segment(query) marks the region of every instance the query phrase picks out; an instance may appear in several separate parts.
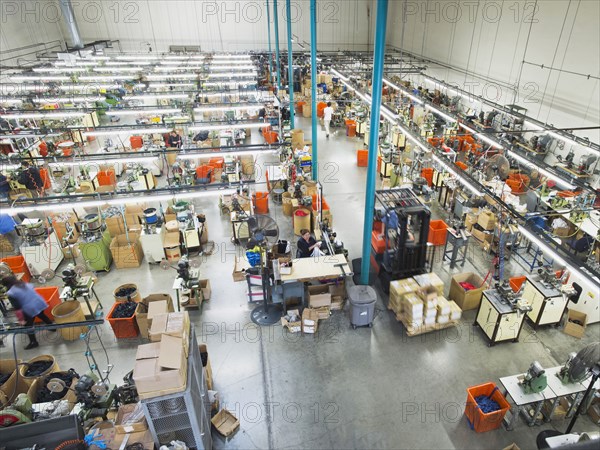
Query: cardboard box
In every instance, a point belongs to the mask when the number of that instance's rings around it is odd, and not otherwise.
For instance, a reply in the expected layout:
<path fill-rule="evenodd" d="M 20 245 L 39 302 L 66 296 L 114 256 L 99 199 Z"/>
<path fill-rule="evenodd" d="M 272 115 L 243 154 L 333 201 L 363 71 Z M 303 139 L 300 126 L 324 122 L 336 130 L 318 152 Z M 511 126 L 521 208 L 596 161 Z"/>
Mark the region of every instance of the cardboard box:
<path fill-rule="evenodd" d="M 583 313 L 570 309 L 568 309 L 567 317 L 567 321 L 563 330 L 564 333 L 572 336 L 577 338 L 581 338 L 585 334 L 585 330 L 587 325 L 587 315 Z"/>
<path fill-rule="evenodd" d="M 203 343 L 199 344 L 199 349 L 203 366 L 203 373 L 206 380 L 207 389 L 213 389 L 213 382 L 212 369 L 206 344 Z"/>
<path fill-rule="evenodd" d="M 151 294 L 143 299 L 138 305 L 135 316 L 141 336 L 148 339 L 148 331 L 151 325 L 153 316 L 156 314 L 162 314 L 170 312 L 174 312 L 174 309 L 172 297 L 168 294 Z M 162 301 L 161 306 L 151 308 L 154 309 L 150 315 L 150 307 L 153 303 L 157 303 Z M 166 308 L 164 307 L 164 303 L 166 303 Z"/>
<path fill-rule="evenodd" d="M 201 289 L 203 295 L 203 299 L 207 301 L 208 300 L 210 300 L 212 291 L 211 288 L 210 280 L 206 279 L 201 279 L 203 280 L 199 280 L 200 289 Z"/>
<path fill-rule="evenodd" d="M 211 423 L 220 434 L 225 437 L 229 436 L 234 433 L 234 431 L 238 429 L 240 425 L 239 420 L 231 413 L 227 409 L 222 409 L 211 419 Z"/>
<path fill-rule="evenodd" d="M 318 308 L 324 306 L 330 307 L 331 303 L 331 298 L 332 296 L 329 289 L 329 285 L 316 285 L 312 286 L 308 286 L 308 302 L 310 308 Z"/>
<path fill-rule="evenodd" d="M 436 300 L 439 294 L 437 288 L 433 286 L 423 286 L 425 287 L 420 287 L 418 291 L 417 290 L 417 294 L 424 302 L 431 303 L 435 303 Z"/>
<path fill-rule="evenodd" d="M 172 261 L 177 261 L 181 258 L 180 235 L 180 231 L 165 231 L 163 234 L 163 246 L 167 260 Z"/>
<path fill-rule="evenodd" d="M 105 218 L 104 221 L 111 237 L 115 237 L 119 235 L 124 234 L 126 230 L 124 221 L 123 216 L 119 215 Z"/>
<path fill-rule="evenodd" d="M 439 295 L 443 295 L 444 287 L 444 282 L 440 279 L 438 275 L 434 273 L 430 273 L 426 274 L 418 275 L 414 277 L 414 281 L 421 287 L 432 286 L 436 288 Z"/>
<path fill-rule="evenodd" d="M 419 288 L 419 284 L 412 278 L 405 278 L 407 279 L 396 280 L 390 281 L 390 299 L 394 296 L 398 301 L 402 301 L 406 294 L 415 293 Z"/>
<path fill-rule="evenodd" d="M 449 322 L 450 322 L 450 315 L 448 314 L 444 315 L 438 315 L 436 321 L 440 324 L 445 324 Z"/>
<path fill-rule="evenodd" d="M 128 234 L 123 234 L 113 237 L 110 246 L 111 251 L 115 265 L 118 269 L 125 268 L 130 268 L 139 267 L 143 259 L 143 252 L 139 238 L 140 234 L 136 232 L 131 232 Z"/>
<path fill-rule="evenodd" d="M 483 231 L 478 229 L 474 226 L 471 231 L 472 236 L 477 240 L 480 242 L 491 242 L 493 238 L 493 234 L 492 233 Z"/>
<path fill-rule="evenodd" d="M 436 315 L 429 317 L 426 316 L 423 320 L 423 324 L 426 326 L 431 326 L 435 324 L 436 322 Z"/>
<path fill-rule="evenodd" d="M 600 404 L 593 404 L 588 408 L 587 412 L 588 416 L 592 422 L 596 424 L 596 425 L 600 425 Z"/>
<path fill-rule="evenodd" d="M 445 298 L 441 296 L 437 298 L 437 302 L 436 307 L 438 312 L 438 316 L 450 315 L 451 311 L 451 307 L 449 301 Z"/>
<path fill-rule="evenodd" d="M 233 273 L 233 282 L 245 281 L 246 277 L 246 270 L 250 268 L 250 266 L 246 259 L 242 257 L 236 257 L 235 259 Z"/>
<path fill-rule="evenodd" d="M 465 219 L 465 227 L 467 231 L 471 231 L 473 227 L 477 222 L 479 217 L 478 213 L 467 213 Z"/>
<path fill-rule="evenodd" d="M 145 450 L 154 450 L 154 441 L 151 433 L 148 429 L 144 431 L 129 433 L 116 433 L 113 439 L 107 442 L 107 448 L 119 449 L 122 445 L 127 436 L 127 445 L 134 443 L 139 443 L 141 447 Z"/>
<path fill-rule="evenodd" d="M 462 311 L 477 309 L 481 300 L 483 293 L 486 288 L 483 285 L 483 279 L 477 274 L 470 272 L 453 275 L 452 277 L 450 290 L 448 296 L 449 299 L 454 301 Z M 462 283 L 464 281 L 473 285 L 477 288 L 475 289 L 467 291 L 458 283 Z"/>
<path fill-rule="evenodd" d="M 410 317 L 414 318 L 423 316 L 424 306 L 423 300 L 413 293 L 405 294 L 402 304 L 402 312 Z"/>
<path fill-rule="evenodd" d="M 67 243 L 72 244 L 77 242 L 79 237 L 79 232 L 75 224 L 77 221 L 77 216 L 73 213 L 66 213 L 62 214 L 51 214 L 50 217 L 52 221 L 52 225 L 60 242 L 69 235 L 67 231 L 67 223 L 71 231 L 70 237 L 67 241 Z"/>
<path fill-rule="evenodd" d="M 284 328 L 287 328 L 290 333 L 297 333 L 302 331 L 302 321 L 301 316 L 298 310 L 288 310 L 286 316 L 281 317 L 281 323 Z M 290 321 L 286 318 L 297 318 L 297 320 Z"/>
<path fill-rule="evenodd" d="M 450 315 L 450 320 L 455 321 L 461 320 L 460 319 L 462 315 L 462 311 L 460 307 L 453 301 L 449 301 L 450 307 L 451 308 Z"/>
<path fill-rule="evenodd" d="M 149 332 L 149 338 L 151 342 L 158 342 L 162 340 L 163 336 L 167 335 L 173 337 L 180 338 L 182 347 L 186 348 L 186 355 L 189 343 L 190 321 L 188 311 L 183 312 L 176 312 L 165 314 L 159 314 L 153 317 L 151 326 Z"/>
<path fill-rule="evenodd" d="M 120 406 L 114 421 L 116 432 L 122 434 L 147 431 L 148 425 L 142 407 L 140 403 L 135 403 L 133 404 L 128 404 Z"/>
<path fill-rule="evenodd" d="M 496 225 L 496 216 L 490 211 L 484 211 L 479 214 L 477 224 L 484 230 L 493 230 Z"/>
<path fill-rule="evenodd" d="M 160 396 L 165 391 L 172 391 L 176 389 L 184 389 L 186 385 L 187 367 L 187 360 L 180 338 L 164 335 L 160 342 L 140 345 L 137 350 L 133 373 L 133 379 L 139 394 L 149 394 L 149 396 Z"/>
<path fill-rule="evenodd" d="M 309 308 L 305 308 L 302 315 L 302 329 L 303 333 L 312 334 L 316 334 L 318 327 L 318 322 L 319 318 L 316 310 Z"/>
<path fill-rule="evenodd" d="M 437 310 L 434 306 L 434 308 L 428 308 L 423 310 L 423 316 L 427 319 L 431 319 L 431 318 L 435 319 L 437 317 L 438 313 L 437 314 Z"/>
<path fill-rule="evenodd" d="M 330 316 L 330 307 L 326 306 L 321 307 L 315 309 L 315 310 L 317 313 L 319 320 L 325 320 L 329 318 Z"/>

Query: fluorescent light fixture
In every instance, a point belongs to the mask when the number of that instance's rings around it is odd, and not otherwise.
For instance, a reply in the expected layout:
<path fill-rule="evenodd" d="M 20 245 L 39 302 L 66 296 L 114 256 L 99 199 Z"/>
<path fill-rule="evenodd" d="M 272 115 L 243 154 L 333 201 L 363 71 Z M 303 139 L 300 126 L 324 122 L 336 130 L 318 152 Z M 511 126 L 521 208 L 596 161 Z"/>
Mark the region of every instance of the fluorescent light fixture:
<path fill-rule="evenodd" d="M 415 96 L 407 92 L 407 90 L 401 87 L 396 85 L 388 80 L 384 78 L 383 77 L 383 82 L 389 86 L 403 93 L 401 94 L 409 98 L 415 102 L 419 104 L 423 104 L 424 103 L 422 100 Z"/>
<path fill-rule="evenodd" d="M 540 126 L 529 121 L 524 121 L 524 125 L 529 128 L 540 131 L 544 130 L 544 128 Z"/>
<path fill-rule="evenodd" d="M 0 98 L 0 103 L 5 104 L 19 104 L 23 103 L 23 101 L 22 99 L 12 98 Z"/>
<path fill-rule="evenodd" d="M 213 60 L 220 59 L 251 59 L 251 56 L 246 54 L 213 54 L 212 57 Z"/>
<path fill-rule="evenodd" d="M 454 118 L 431 106 L 432 105 L 426 105 L 426 109 L 430 110 L 431 111 L 435 114 L 441 117 L 450 122 L 454 122 L 458 121 Z"/>
<path fill-rule="evenodd" d="M 60 136 L 60 133 L 38 134 L 27 133 L 24 133 L 20 134 L 14 134 L 0 135 L 0 139 L 16 140 L 24 138 L 36 138 L 53 137 Z"/>
<path fill-rule="evenodd" d="M 163 99 L 186 99 L 190 98 L 188 94 L 170 94 L 152 94 L 132 95 L 128 95 L 123 97 L 124 100 L 140 100 Z"/>
<path fill-rule="evenodd" d="M 96 61 L 106 61 L 111 59 L 112 58 L 108 56 L 92 55 L 93 56 L 89 56 L 88 59 Z"/>
<path fill-rule="evenodd" d="M 131 157 L 114 158 L 99 160 L 92 159 L 90 160 L 68 161 L 60 162 L 62 161 L 50 162 L 49 165 L 66 166 L 76 166 L 98 164 L 130 163 L 145 163 L 154 161 L 158 160 L 158 156 L 147 156 L 145 157 Z M 85 156 L 91 156 L 90 154 Z"/>
<path fill-rule="evenodd" d="M 70 64 L 66 62 L 62 61 L 58 61 L 54 63 L 55 68 L 56 67 L 74 67 L 72 66 L 81 67 L 91 67 L 96 66 L 100 64 L 99 62 L 89 61 L 78 61 L 73 64 Z"/>
<path fill-rule="evenodd" d="M 83 137 L 94 136 L 108 136 L 120 134 L 157 134 L 170 132 L 173 128 L 166 128 L 141 128 L 123 129 L 101 130 L 97 131 L 97 130 L 85 132 L 81 133 Z"/>
<path fill-rule="evenodd" d="M 180 79 L 194 79 L 198 77 L 198 75 L 194 73 L 185 73 L 183 74 L 161 75 L 155 74 L 151 74 L 147 75 L 147 79 L 150 80 L 159 80 Z"/>
<path fill-rule="evenodd" d="M 165 56 L 164 59 L 167 60 L 187 60 L 190 58 L 187 56 L 179 56 L 174 55 L 170 56 Z"/>
<path fill-rule="evenodd" d="M 202 93 L 198 94 L 202 97 L 206 97 L 210 98 L 215 97 L 224 97 L 224 96 L 228 97 L 232 95 L 240 96 L 241 95 L 253 95 L 257 96 L 258 95 L 258 91 L 252 90 L 254 91 L 247 91 L 244 90 L 240 91 L 227 92 L 217 93 Z"/>
<path fill-rule="evenodd" d="M 579 144 L 575 141 L 571 139 L 561 135 L 553 131 L 547 131 L 545 132 L 556 139 L 560 140 L 570 145 L 577 145 Z"/>
<path fill-rule="evenodd" d="M 198 70 L 199 68 L 200 67 L 180 66 L 162 66 L 158 67 L 158 66 L 154 68 L 155 73 L 156 72 L 177 72 Z"/>
<path fill-rule="evenodd" d="M 107 110 L 105 115 L 111 116 L 142 115 L 169 114 L 177 113 L 182 112 L 180 108 L 158 108 L 156 109 L 147 109 L 125 110 Z"/>
<path fill-rule="evenodd" d="M 7 114 L 0 114 L 0 118 L 1 117 L 7 120 L 30 119 L 55 119 L 70 118 L 83 117 L 88 113 L 82 112 L 52 112 L 50 113 L 29 113 Z"/>
<path fill-rule="evenodd" d="M 33 68 L 32 70 L 37 73 L 63 73 L 84 72 L 88 70 L 88 69 L 84 67 L 66 67 L 62 68 L 50 67 L 45 67 L 41 68 Z"/>
<path fill-rule="evenodd" d="M 161 61 L 160 63 L 161 65 L 176 66 L 182 67 L 189 66 L 201 66 L 205 64 L 204 61 L 201 61 L 191 60 L 189 61 Z"/>
<path fill-rule="evenodd" d="M 210 106 L 194 108 L 194 112 L 197 113 L 209 112 L 218 111 L 234 111 L 255 110 L 260 109 L 264 106 L 256 103 L 251 105 L 243 106 Z"/>
<path fill-rule="evenodd" d="M 405 135 L 407 139 L 425 151 L 429 151 L 429 148 L 407 130 L 401 125 L 398 122 L 394 125 Z"/>
<path fill-rule="evenodd" d="M 211 65 L 210 68 L 211 71 L 226 70 L 226 71 L 233 70 L 252 70 L 257 68 L 253 65 Z"/>
<path fill-rule="evenodd" d="M 204 130 L 208 131 L 215 130 L 241 129 L 252 128 L 260 128 L 269 127 L 270 125 L 269 123 L 265 123 L 259 122 L 261 123 L 240 123 L 236 124 L 214 125 L 205 125 L 203 126 L 199 125 L 195 125 L 188 128 L 191 131 L 197 131 Z"/>
<path fill-rule="evenodd" d="M 36 81 L 48 82 L 51 81 L 70 81 L 70 77 L 66 76 L 13 76 L 10 77 L 11 81 L 19 82 Z"/>
<path fill-rule="evenodd" d="M 102 67 L 97 67 L 93 69 L 93 71 L 98 72 L 140 72 L 146 69 L 142 67 L 112 67 L 104 66 Z"/>
<path fill-rule="evenodd" d="M 230 151 L 216 152 L 194 153 L 181 153 L 177 155 L 177 159 L 184 160 L 189 160 L 198 159 L 204 157 L 223 157 L 232 156 L 249 155 L 260 154 L 273 153 L 271 154 L 277 153 L 277 150 L 269 149 L 259 149 L 261 150 L 241 151 Z"/>
<path fill-rule="evenodd" d="M 569 190 L 574 190 L 576 186 L 568 182 L 546 170 L 536 165 L 532 162 L 518 154 L 512 151 L 508 151 L 509 156 L 530 168 L 534 169 L 553 181 Z"/>
<path fill-rule="evenodd" d="M 122 67 L 127 66 L 138 66 L 142 65 L 145 66 L 157 63 L 154 61 L 137 61 L 133 62 L 121 61 L 111 61 L 106 63 L 104 67 L 113 66 L 118 66 Z"/>
<path fill-rule="evenodd" d="M 66 103 L 87 102 L 93 102 L 97 101 L 104 100 L 104 97 L 100 96 L 93 97 L 76 96 L 72 97 L 47 98 L 39 98 L 32 100 L 36 103 L 41 104 Z"/>
<path fill-rule="evenodd" d="M 473 129 L 469 127 L 462 123 L 459 123 L 459 126 L 469 132 L 475 135 L 477 132 Z"/>
<path fill-rule="evenodd" d="M 143 196 L 117 198 L 113 198 L 85 201 L 64 201 L 60 203 L 44 204 L 39 204 L 27 206 L 13 207 L 7 210 L 7 213 L 14 215 L 21 213 L 52 211 L 72 209 L 76 207 L 83 208 L 104 206 L 105 205 L 124 205 L 150 201 L 155 202 L 159 202 L 173 200 L 193 199 L 218 195 L 231 195 L 236 193 L 236 189 L 215 189 L 213 190 L 199 190 L 199 191 L 157 195 L 147 194 Z M 65 199 L 70 198 L 65 195 Z"/>
<path fill-rule="evenodd" d="M 108 75 L 104 76 L 100 75 L 84 76 L 77 77 L 79 81 L 106 81 L 127 80 L 132 79 L 133 75 L 129 74 L 130 75 Z"/>
<path fill-rule="evenodd" d="M 480 197 L 484 196 L 484 193 L 471 184 L 462 176 L 455 171 L 448 163 L 444 161 L 440 158 L 434 153 L 432 155 L 432 159 L 437 162 L 442 166 L 443 166 L 445 170 L 455 177 L 456 177 L 457 181 L 474 194 Z"/>
<path fill-rule="evenodd" d="M 46 92 L 50 89 L 46 86 L 38 85 L 29 85 L 21 84 L 17 86 L 10 84 L 0 84 L 0 89 L 4 95 L 15 95 L 21 91 L 25 91 L 29 92 L 31 91 L 42 92 Z"/>
<path fill-rule="evenodd" d="M 187 83 L 183 82 L 185 83 L 149 83 L 149 88 L 156 88 L 175 87 L 192 87 L 196 85 L 195 83 Z"/>
<path fill-rule="evenodd" d="M 86 90 L 95 91 L 103 89 L 116 89 L 121 86 L 117 84 L 98 84 L 93 83 L 89 84 L 67 85 L 57 86 L 60 91 L 84 91 Z"/>
<path fill-rule="evenodd" d="M 256 72 L 243 72 L 239 73 L 231 72 L 213 73 L 215 72 L 208 74 L 208 78 L 222 78 L 226 77 L 245 78 L 250 78 L 258 76 Z"/>
<path fill-rule="evenodd" d="M 117 60 L 132 61 L 139 61 L 137 60 L 146 61 L 154 61 L 158 59 L 160 58 L 157 56 L 150 56 L 146 55 L 142 56 L 137 56 L 133 55 L 129 56 L 122 55 L 116 57 Z"/>
<path fill-rule="evenodd" d="M 257 84 L 257 81 L 244 81 L 240 80 L 238 81 L 234 81 L 226 82 L 228 81 L 218 82 L 204 82 L 203 85 L 206 86 L 230 86 L 228 87 L 245 86 L 253 85 Z"/>

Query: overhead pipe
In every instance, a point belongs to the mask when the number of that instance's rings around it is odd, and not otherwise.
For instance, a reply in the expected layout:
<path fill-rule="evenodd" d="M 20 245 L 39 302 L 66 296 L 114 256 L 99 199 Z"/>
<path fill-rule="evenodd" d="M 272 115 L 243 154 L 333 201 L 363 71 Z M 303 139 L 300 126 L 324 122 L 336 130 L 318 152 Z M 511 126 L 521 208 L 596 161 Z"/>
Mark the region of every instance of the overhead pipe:
<path fill-rule="evenodd" d="M 278 19 L 278 15 L 277 0 L 273 0 L 274 20 L 275 42 L 276 63 L 277 79 L 277 83 L 278 91 L 282 90 L 281 81 L 280 57 L 279 44 L 279 36 Z"/>
<path fill-rule="evenodd" d="M 369 281 L 371 246 L 371 236 L 373 224 L 377 158 L 379 138 L 379 128 L 383 83 L 383 70 L 385 54 L 385 44 L 388 6 L 388 0 L 377 0 L 377 8 L 373 62 L 370 128 L 368 155 L 367 180 L 366 189 L 362 255 L 360 284 L 367 285 Z"/>
<path fill-rule="evenodd" d="M 287 33 L 287 45 L 288 67 L 288 92 L 289 98 L 290 120 L 290 129 L 293 130 L 295 123 L 295 115 L 294 92 L 293 67 L 292 33 L 291 24 L 291 0 L 286 0 L 286 11 Z"/>
<path fill-rule="evenodd" d="M 67 29 L 70 35 L 73 49 L 82 49 L 84 45 L 80 35 L 76 19 L 75 18 L 72 5 L 71 0 L 60 0 L 60 6 L 63 18 L 66 24 Z"/>
<path fill-rule="evenodd" d="M 317 111 L 316 102 L 317 92 L 316 88 L 317 82 L 317 60 L 316 62 L 317 44 L 316 17 L 316 0 L 311 0 L 310 7 L 310 22 L 311 26 L 310 30 L 311 36 L 311 84 L 312 136 L 312 178 L 315 182 L 318 180 L 318 154 L 317 131 Z"/>

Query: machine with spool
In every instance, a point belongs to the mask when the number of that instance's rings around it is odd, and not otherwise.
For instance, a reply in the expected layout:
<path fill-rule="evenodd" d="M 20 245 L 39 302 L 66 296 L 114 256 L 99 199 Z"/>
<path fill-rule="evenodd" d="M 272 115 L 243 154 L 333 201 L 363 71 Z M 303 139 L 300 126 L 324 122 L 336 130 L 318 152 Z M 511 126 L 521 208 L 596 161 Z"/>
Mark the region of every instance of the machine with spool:
<path fill-rule="evenodd" d="M 177 271 L 177 276 L 172 288 L 176 291 L 177 299 L 177 304 L 185 308 L 198 308 L 204 300 L 204 294 L 201 288 L 200 279 L 199 261 L 196 259 L 190 261 L 185 254 L 178 262 L 176 266 L 170 265 L 168 261 L 164 260 L 160 263 L 160 267 L 164 270 L 173 269 Z"/>
<path fill-rule="evenodd" d="M 99 213 L 87 214 L 79 223 L 79 227 L 81 231 L 79 248 L 83 258 L 90 269 L 96 271 L 108 271 L 112 263 L 112 254 L 110 250 L 111 237 Z"/>
<path fill-rule="evenodd" d="M 49 271 L 54 272 L 60 264 L 64 258 L 60 241 L 53 228 L 48 224 L 40 219 L 30 219 L 28 218 L 23 220 L 21 224 L 17 225 L 18 232 L 22 236 L 24 241 L 21 247 L 21 252 L 32 276 L 39 276 L 45 271 Z"/>
<path fill-rule="evenodd" d="M 533 361 L 528 370 L 524 376 L 518 381 L 525 394 L 539 393 L 546 389 L 547 385 L 547 377 L 544 370 L 541 365 L 538 361 Z"/>
<path fill-rule="evenodd" d="M 164 260 L 165 256 L 163 245 L 163 236 L 161 232 L 161 228 L 164 222 L 163 215 L 155 208 L 150 207 L 143 210 L 142 221 L 143 228 L 140 237 L 140 243 L 146 260 L 151 264 L 157 264 Z"/>
<path fill-rule="evenodd" d="M 184 201 L 178 201 L 171 208 L 176 214 L 176 219 L 178 223 L 179 229 L 183 237 L 183 241 L 188 253 L 193 252 L 202 253 L 202 237 L 205 231 L 205 227 L 206 219 L 204 215 L 196 213 L 194 205 Z"/>

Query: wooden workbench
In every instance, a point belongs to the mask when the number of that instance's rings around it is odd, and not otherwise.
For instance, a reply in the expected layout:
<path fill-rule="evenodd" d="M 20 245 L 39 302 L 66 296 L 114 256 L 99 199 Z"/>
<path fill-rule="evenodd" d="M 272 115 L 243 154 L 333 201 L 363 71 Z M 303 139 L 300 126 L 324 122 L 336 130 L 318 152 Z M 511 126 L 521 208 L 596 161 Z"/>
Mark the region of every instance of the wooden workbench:
<path fill-rule="evenodd" d="M 351 274 L 351 270 L 344 255 L 327 256 L 293 259 L 292 270 L 290 274 L 281 274 L 281 282 L 302 281 L 308 281 L 314 279 L 334 278 L 344 276 L 344 272 L 336 265 L 344 264 L 343 268 L 346 275 Z"/>

